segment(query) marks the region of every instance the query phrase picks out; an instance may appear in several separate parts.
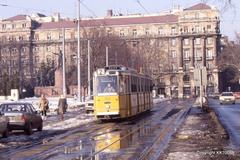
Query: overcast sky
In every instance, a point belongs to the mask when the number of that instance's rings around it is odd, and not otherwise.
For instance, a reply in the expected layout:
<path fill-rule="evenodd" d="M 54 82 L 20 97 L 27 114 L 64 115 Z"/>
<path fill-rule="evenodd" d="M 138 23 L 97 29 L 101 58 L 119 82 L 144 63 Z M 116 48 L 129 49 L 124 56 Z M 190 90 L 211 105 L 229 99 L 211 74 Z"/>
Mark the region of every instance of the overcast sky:
<path fill-rule="evenodd" d="M 125 14 L 140 13 L 156 13 L 162 11 L 171 9 L 174 4 L 179 5 L 183 8 L 186 8 L 203 1 L 210 5 L 215 6 L 221 11 L 221 33 L 230 37 L 231 39 L 235 39 L 235 32 L 240 30 L 240 6 L 240 0 L 232 0 L 235 5 L 234 7 L 225 9 L 224 4 L 224 0 L 81 0 L 81 15 L 84 17 L 100 17 L 105 16 L 108 9 L 113 9 L 115 15 L 116 14 L 121 13 Z M 39 12 L 47 15 L 51 15 L 55 12 L 60 12 L 63 17 L 69 17 L 73 18 L 77 16 L 77 0 L 0 0 L 0 18 L 5 18 L 13 16 L 19 14 L 29 14 Z"/>

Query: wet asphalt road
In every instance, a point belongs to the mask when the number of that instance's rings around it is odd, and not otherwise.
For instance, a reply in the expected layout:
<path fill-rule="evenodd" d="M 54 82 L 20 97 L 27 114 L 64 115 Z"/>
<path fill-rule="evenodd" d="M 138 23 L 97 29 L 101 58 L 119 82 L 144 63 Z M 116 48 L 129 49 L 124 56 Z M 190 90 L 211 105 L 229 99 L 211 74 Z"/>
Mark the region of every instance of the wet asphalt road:
<path fill-rule="evenodd" d="M 240 100 L 237 101 L 235 105 L 229 104 L 220 105 L 218 100 L 214 99 L 210 99 L 209 102 L 209 106 L 214 109 L 220 121 L 223 125 L 224 127 L 227 131 L 230 137 L 231 147 L 233 147 L 233 149 L 239 150 L 240 148 Z"/>
<path fill-rule="evenodd" d="M 135 155 L 138 156 L 147 145 L 152 143 L 152 141 L 161 129 L 165 128 L 165 123 L 171 120 L 172 116 L 176 115 L 180 110 L 178 106 L 184 106 L 190 102 L 184 101 L 173 100 L 171 103 L 165 102 L 155 105 L 150 114 L 130 122 L 114 123 L 99 123 L 86 125 L 77 127 L 67 131 L 67 130 L 62 133 L 56 133 L 53 135 L 49 135 L 48 132 L 35 133 L 35 135 L 41 134 L 42 136 L 37 136 L 36 143 L 35 143 L 30 139 L 26 139 L 28 146 L 25 141 L 20 141 L 15 144 L 15 140 L 5 142 L 5 146 L 9 146 L 5 149 L 0 149 L 0 157 L 4 159 L 41 159 L 78 159 L 86 158 L 93 153 L 102 149 L 113 142 L 117 142 L 106 151 L 108 152 L 97 155 L 98 159 L 116 159 L 111 157 L 118 157 L 123 154 L 126 156 L 122 159 L 127 159 Z M 137 129 L 137 134 L 128 134 Z M 117 141 L 121 137 L 125 137 L 124 139 Z M 111 153 L 117 153 L 117 156 Z"/>

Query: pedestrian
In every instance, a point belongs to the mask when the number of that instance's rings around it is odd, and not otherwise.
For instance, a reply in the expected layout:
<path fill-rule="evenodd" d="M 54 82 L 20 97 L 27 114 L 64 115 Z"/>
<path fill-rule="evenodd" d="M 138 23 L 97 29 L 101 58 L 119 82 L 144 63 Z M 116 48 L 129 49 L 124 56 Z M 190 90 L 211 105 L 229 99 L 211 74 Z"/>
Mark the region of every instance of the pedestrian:
<path fill-rule="evenodd" d="M 41 97 L 39 104 L 40 112 L 44 120 L 45 118 L 46 120 L 47 115 L 47 111 L 49 108 L 49 102 L 45 96 L 46 95 L 42 94 Z"/>
<path fill-rule="evenodd" d="M 67 99 L 62 95 L 61 95 L 58 102 L 58 113 L 60 114 L 61 118 L 61 120 L 64 120 L 64 115 L 66 111 L 67 107 Z"/>

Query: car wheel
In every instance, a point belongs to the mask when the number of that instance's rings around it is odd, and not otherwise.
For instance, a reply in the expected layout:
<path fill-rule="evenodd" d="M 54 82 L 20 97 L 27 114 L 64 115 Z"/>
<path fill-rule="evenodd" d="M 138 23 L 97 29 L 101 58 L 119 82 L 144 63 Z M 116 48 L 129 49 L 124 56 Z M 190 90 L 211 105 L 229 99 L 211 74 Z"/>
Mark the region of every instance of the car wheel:
<path fill-rule="evenodd" d="M 3 138 L 7 138 L 9 136 L 9 132 L 8 125 L 5 131 L 2 136 Z"/>
<path fill-rule="evenodd" d="M 32 125 L 29 123 L 26 128 L 25 131 L 25 132 L 27 135 L 31 135 L 32 133 Z"/>
<path fill-rule="evenodd" d="M 38 131 L 42 131 L 43 125 L 43 123 L 41 123 L 39 127 L 37 129 Z"/>

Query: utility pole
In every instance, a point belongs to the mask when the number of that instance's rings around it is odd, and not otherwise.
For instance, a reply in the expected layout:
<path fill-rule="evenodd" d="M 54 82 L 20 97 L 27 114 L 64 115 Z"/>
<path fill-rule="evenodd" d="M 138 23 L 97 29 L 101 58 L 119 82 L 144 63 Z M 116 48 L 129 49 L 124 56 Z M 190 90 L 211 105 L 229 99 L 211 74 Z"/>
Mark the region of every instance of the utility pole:
<path fill-rule="evenodd" d="M 81 61 L 80 46 L 80 0 L 78 0 L 78 20 L 77 18 L 78 24 L 78 43 L 77 62 L 78 78 L 78 101 L 80 102 L 82 101 L 81 88 Z"/>
<path fill-rule="evenodd" d="M 202 94 L 202 69 L 199 69 L 200 85 L 200 107 L 202 108 L 203 107 Z"/>
<path fill-rule="evenodd" d="M 106 47 L 106 66 L 108 66 L 108 57 L 109 59 L 108 55 L 109 57 L 108 51 L 108 47 Z"/>
<path fill-rule="evenodd" d="M 62 85 L 63 89 L 62 87 L 63 92 L 63 96 L 66 97 L 66 83 L 65 72 L 66 74 L 65 69 L 65 28 L 63 28 L 62 31 L 62 36 L 63 34 L 62 39 L 63 37 L 62 42 L 62 55 L 59 56 L 62 56 L 62 65 L 63 69 L 62 67 L 63 81 L 63 85 L 62 83 L 63 87 Z"/>
<path fill-rule="evenodd" d="M 90 101 L 91 91 L 91 82 L 90 84 L 91 79 L 91 75 L 89 74 L 91 74 L 90 65 L 90 57 L 91 59 L 90 54 L 90 40 L 88 40 L 88 97 Z"/>

